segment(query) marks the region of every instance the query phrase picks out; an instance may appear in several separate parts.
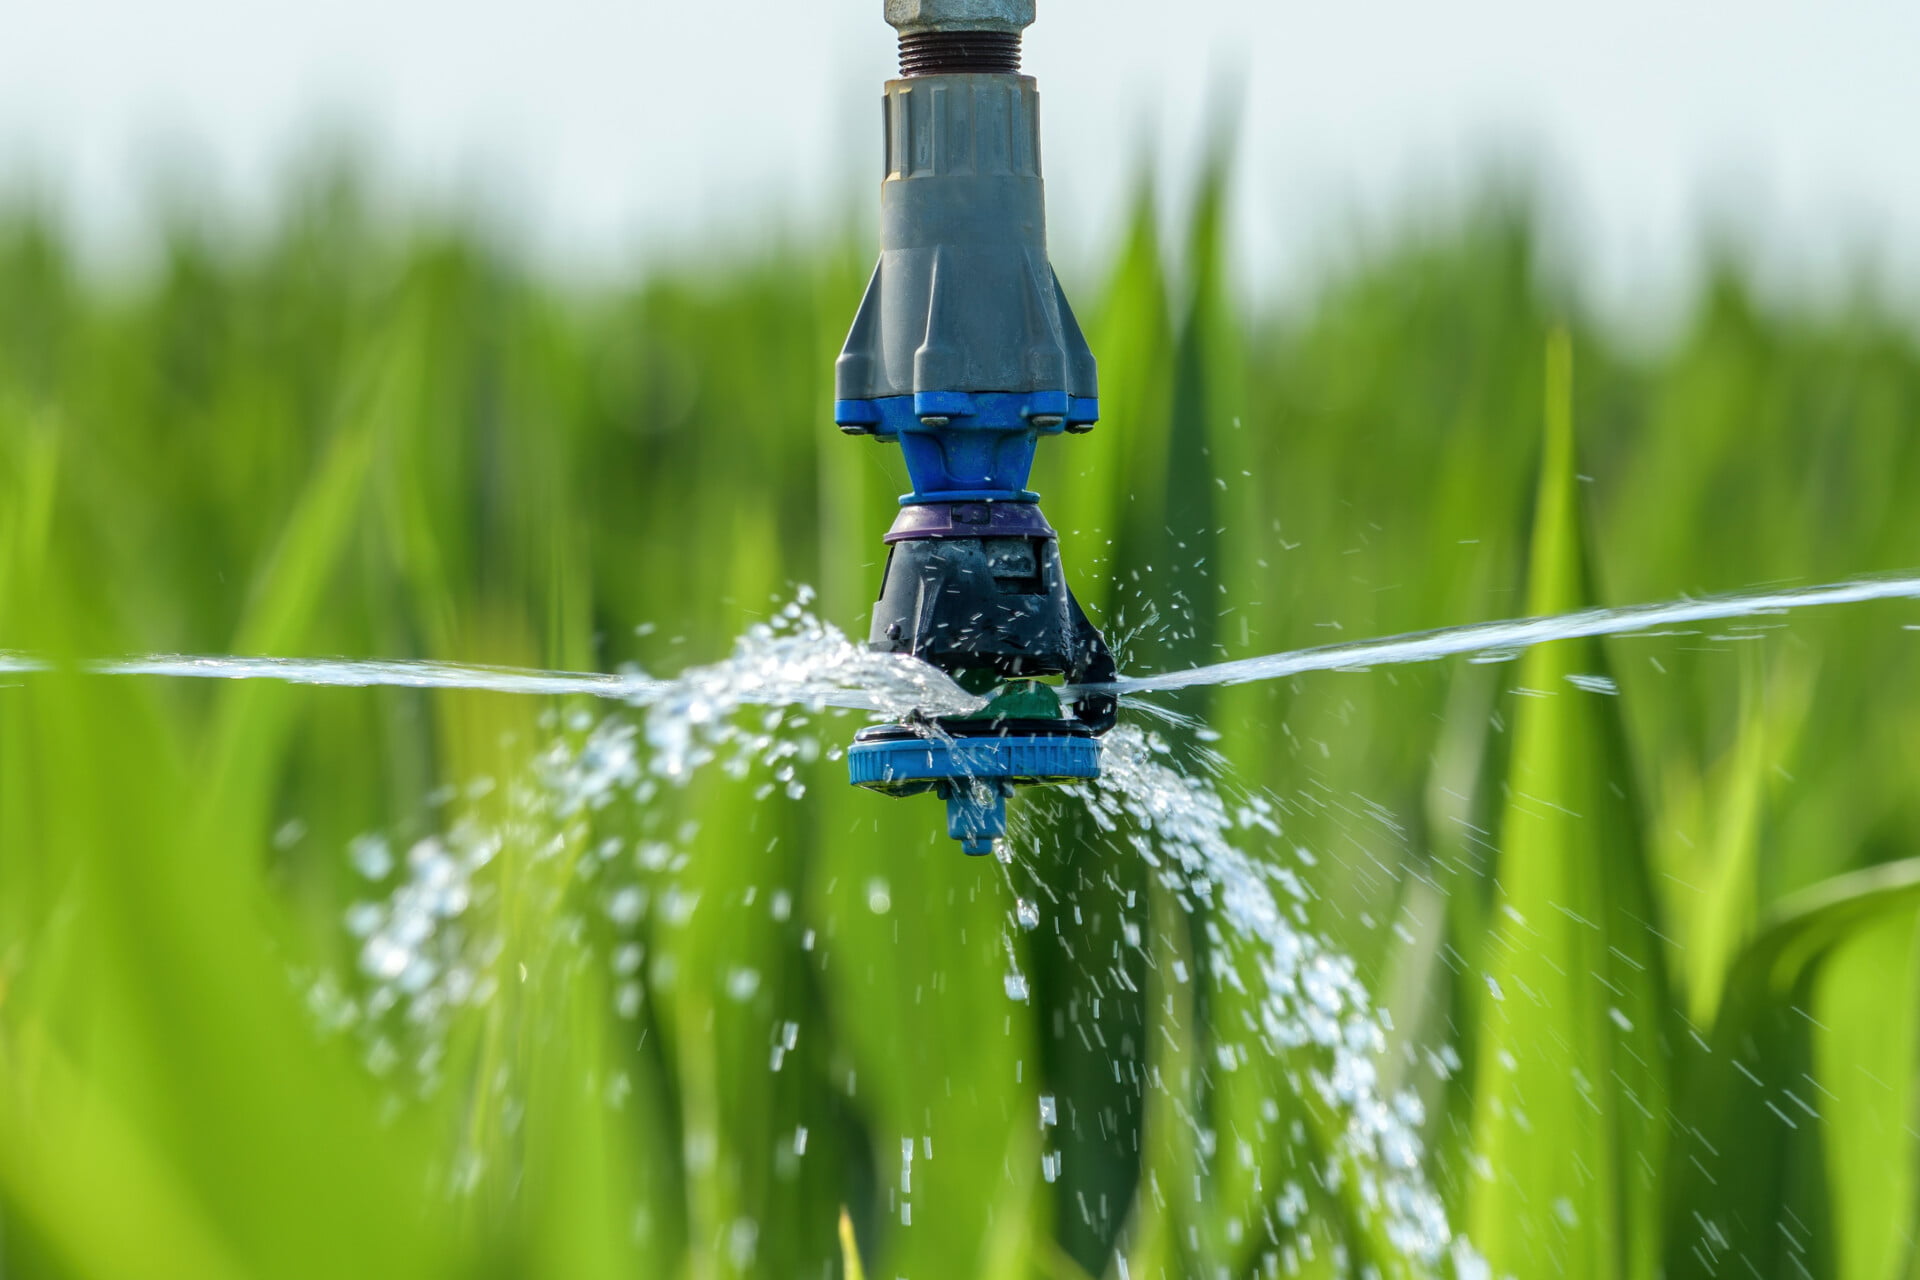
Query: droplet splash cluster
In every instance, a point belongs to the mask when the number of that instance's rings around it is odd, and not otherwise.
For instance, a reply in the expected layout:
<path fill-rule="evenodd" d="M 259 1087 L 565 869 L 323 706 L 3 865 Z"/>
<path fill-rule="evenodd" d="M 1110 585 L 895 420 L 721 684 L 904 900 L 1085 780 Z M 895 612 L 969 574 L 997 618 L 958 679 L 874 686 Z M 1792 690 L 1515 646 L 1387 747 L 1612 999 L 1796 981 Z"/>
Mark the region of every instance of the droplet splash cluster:
<path fill-rule="evenodd" d="M 444 1031 L 454 1010 L 491 1004 L 527 974 L 503 972 L 499 865 L 519 850 L 549 869 L 550 900 L 536 904 L 554 929 L 575 936 L 610 930 L 604 978 L 616 1015 L 630 1021 L 644 1016 L 644 984 L 671 986 L 675 960 L 627 937 L 644 916 L 671 924 L 693 913 L 699 898 L 674 886 L 694 831 L 673 821 L 673 793 L 707 768 L 755 782 L 759 801 L 804 800 L 806 770 L 850 736 L 844 719 L 820 722 L 829 710 L 862 710 L 877 719 L 974 711 L 981 702 L 923 663 L 868 651 L 807 613 L 804 596 L 743 636 L 730 658 L 670 680 L 634 680 L 636 712 L 549 719 L 550 738 L 517 778 L 493 794 L 492 783 L 470 783 L 471 813 L 407 843 L 371 834 L 353 842 L 347 857 L 368 890 L 344 920 L 356 948 L 357 977 L 315 983 L 312 1002 L 324 1025 L 361 1034 L 370 1068 L 386 1077 L 410 1060 L 418 1089 L 436 1089 L 444 1072 Z M 1359 1204 L 1416 1274 L 1485 1274 L 1422 1172 L 1421 1106 L 1412 1092 L 1381 1098 L 1375 1060 L 1386 1042 L 1381 1019 L 1351 960 L 1326 945 L 1296 918 L 1307 893 L 1292 865 L 1251 842 L 1281 839 L 1273 805 L 1257 796 L 1239 796 L 1231 809 L 1222 784 L 1178 767 L 1173 750 L 1157 735 L 1125 725 L 1106 738 L 1103 778 L 1062 793 L 1144 859 L 1181 904 L 1224 925 L 1210 959 L 1213 982 L 1244 989 L 1243 965 L 1257 975 L 1260 1015 L 1253 1048 L 1291 1063 L 1343 1128 L 1320 1176 L 1323 1186 L 1351 1179 Z M 1018 964 L 1016 938 L 1040 928 L 1043 909 L 1025 896 L 1009 905 L 1005 994 L 1012 1006 L 1030 1006 L 1032 991 Z M 803 1033 L 799 1022 L 776 1017 L 768 1043 L 768 1069 L 778 1072 Z M 723 998 L 747 1006 L 762 993 L 759 971 L 736 966 L 725 973 Z M 1274 1195 L 1273 1219 L 1291 1226 L 1306 1213 L 1299 1185 L 1290 1181 Z M 503 1071 L 481 1083 L 511 1112 L 513 1083 Z M 893 909 L 886 884 L 875 881 L 863 891 L 875 915 Z M 1059 1124 L 1060 1105 L 1051 1092 L 1040 1103 L 1042 1132 Z M 457 1186 L 477 1180 L 473 1153 L 462 1153 Z M 805 1127 L 781 1151 L 788 1162 L 805 1156 Z M 785 922 L 793 903 L 778 893 L 763 907 Z M 1042 1154 L 1046 1182 L 1060 1175 L 1060 1154 Z M 901 1186 L 911 1186 L 911 1143 L 903 1146 Z M 1223 1044 L 1220 1069 L 1233 1070 L 1241 1060 Z M 586 911 L 565 900 L 585 884 Z M 626 1084 L 615 1081 L 608 1099 L 625 1098 Z M 624 826 L 625 835 L 601 835 L 602 826 Z M 1128 944 L 1149 947 L 1136 927 Z M 703 1139 L 689 1135 L 689 1161 Z"/>
<path fill-rule="evenodd" d="M 1231 812 L 1220 784 L 1177 768 L 1172 750 L 1159 735 L 1124 725 L 1106 737 L 1101 779 L 1069 789 L 1103 829 L 1120 833 L 1190 913 L 1206 907 L 1229 927 L 1212 936 L 1212 977 L 1221 987 L 1245 989 L 1236 959 L 1249 960 L 1259 977 L 1257 1048 L 1267 1055 L 1307 1064 L 1301 1074 L 1317 1098 L 1345 1121 L 1335 1150 L 1321 1174 L 1328 1187 L 1356 1178 L 1360 1202 L 1403 1258 L 1428 1268 L 1470 1272 L 1477 1258 L 1466 1241 L 1452 1233 L 1444 1206 L 1422 1171 L 1424 1106 L 1410 1089 L 1382 1098 L 1376 1060 L 1387 1044 L 1384 1024 L 1353 962 L 1296 921 L 1288 907 L 1309 897 L 1299 875 L 1282 861 L 1254 858 L 1241 847 L 1247 834 L 1276 842 L 1283 835 L 1269 800 L 1253 794 Z M 1234 1071 L 1242 1060 L 1230 1044 L 1220 1046 L 1220 1069 Z M 1174 977 L 1185 982 L 1184 965 Z"/>

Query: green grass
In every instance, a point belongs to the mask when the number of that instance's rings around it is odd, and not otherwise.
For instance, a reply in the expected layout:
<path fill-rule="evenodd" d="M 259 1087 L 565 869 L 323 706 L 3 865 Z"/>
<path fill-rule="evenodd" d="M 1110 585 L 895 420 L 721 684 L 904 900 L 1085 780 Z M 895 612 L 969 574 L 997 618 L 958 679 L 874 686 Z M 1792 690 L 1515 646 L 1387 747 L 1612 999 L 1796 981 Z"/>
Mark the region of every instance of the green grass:
<path fill-rule="evenodd" d="M 367 892 L 343 852 L 362 831 L 410 840 L 460 818 L 508 825 L 511 786 L 429 807 L 442 783 L 521 776 L 551 704 L 494 695 L 109 681 L 61 674 L 0 687 L 0 1275 L 25 1277 L 843 1275 L 842 1208 L 872 1276 L 1002 1277 L 1157 1276 L 1260 1275 L 1276 1198 L 1296 1181 L 1310 1208 L 1289 1255 L 1304 1275 L 1396 1269 L 1352 1182 L 1325 1188 L 1310 1173 L 1334 1138 L 1291 1060 L 1215 1069 L 1240 1033 L 1247 998 L 1170 980 L 1174 959 L 1203 972 L 1210 943 L 1116 839 L 1061 810 L 1035 870 L 1067 903 L 1018 944 L 1033 1000 L 1003 994 L 1007 883 L 945 842 L 933 807 L 852 793 L 821 760 L 800 803 L 711 772 L 647 809 L 522 824 L 486 873 L 472 927 L 498 934 L 495 999 L 452 1017 L 427 1090 L 399 1014 L 327 1034 L 308 1000 L 320 974 L 359 982 L 343 914 Z M 1777 630 L 1562 643 L 1515 661 L 1310 676 L 1173 699 L 1211 721 L 1241 780 L 1280 798 L 1285 840 L 1310 850 L 1311 923 L 1353 955 L 1393 1021 L 1382 1077 L 1423 1097 L 1429 1174 L 1498 1275 L 1918 1277 L 1920 889 L 1920 611 L 1883 603 L 1783 620 Z M 0 648 L 73 655 L 155 650 L 389 656 L 602 669 L 707 661 L 806 582 L 825 617 L 861 632 L 902 467 L 895 451 L 844 439 L 827 422 L 831 363 L 871 263 L 864 245 L 793 247 L 563 286 L 470 226 L 382 221 L 351 178 L 317 174 L 254 236 L 175 217 L 152 270 L 108 281 L 86 271 L 59 219 L 18 200 L 0 215 Z M 1132 670 L 1495 617 L 1920 565 L 1920 353 L 1907 319 L 1868 299 L 1826 309 L 1763 300 L 1737 265 L 1719 267 L 1673 343 L 1633 356 L 1538 268 L 1536 224 L 1511 202 L 1376 243 L 1305 296 L 1249 317 L 1229 286 L 1216 173 L 1177 237 L 1142 211 L 1107 275 L 1068 282 L 1103 365 L 1105 421 L 1093 435 L 1044 447 L 1039 476 L 1080 596 L 1128 642 Z M 698 894 L 693 910 L 612 922 L 592 849 L 695 825 L 683 870 L 629 873 L 654 893 Z M 639 1013 L 616 1015 L 613 953 L 644 945 Z M 1060 1098 L 1059 1181 L 1041 1179 L 1040 1095 Z M 911 1227 L 897 1207 L 901 1140 L 932 1143 L 914 1162 Z M 1619 698 L 1579 692 L 1566 675 L 1613 675 Z M 1144 927 L 1149 956 L 1118 950 L 1123 915 Z M 799 1034 L 777 1073 L 768 1054 L 785 1021 Z M 1446 1080 L 1422 1064 L 1449 1045 L 1462 1061 Z M 1262 1125 L 1272 1100 L 1303 1123 Z"/>

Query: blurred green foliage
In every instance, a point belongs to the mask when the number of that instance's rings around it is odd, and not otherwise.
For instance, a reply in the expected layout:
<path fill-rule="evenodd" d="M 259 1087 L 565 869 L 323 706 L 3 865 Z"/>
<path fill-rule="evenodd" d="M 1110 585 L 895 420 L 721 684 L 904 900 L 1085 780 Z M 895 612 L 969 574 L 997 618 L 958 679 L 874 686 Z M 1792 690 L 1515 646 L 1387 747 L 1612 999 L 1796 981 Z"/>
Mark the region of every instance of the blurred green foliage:
<path fill-rule="evenodd" d="M 427 806 L 436 786 L 523 772 L 547 706 L 501 695 L 170 684 L 55 675 L 0 687 L 0 1276 L 830 1276 L 844 1273 L 842 1209 L 874 1276 L 1400 1274 L 1364 1211 L 1365 1187 L 1312 1176 L 1333 1136 L 1291 1060 L 1222 1068 L 1250 998 L 1171 977 L 1207 969 L 1208 921 L 1183 915 L 1123 844 L 1062 804 L 1033 807 L 1044 927 L 1010 935 L 1008 878 L 952 852 L 930 807 L 851 793 L 822 760 L 796 803 L 715 774 L 639 813 L 518 831 L 500 789 Z M 1212 723 L 1240 781 L 1274 793 L 1320 929 L 1352 955 L 1392 1019 L 1382 1078 L 1423 1096 L 1429 1173 L 1501 1275 L 1917 1277 L 1915 884 L 1920 883 L 1920 613 L 1875 605 L 1703 633 L 1546 646 L 1518 662 L 1317 675 L 1172 699 Z M 831 363 L 870 266 L 862 246 L 782 247 L 735 260 L 661 261 L 591 286 L 547 279 L 482 229 L 385 218 L 350 174 L 310 174 L 271 224 L 240 236 L 210 218 L 171 218 L 151 269 L 106 280 L 86 269 L 58 217 L 18 200 L 0 218 L 0 647 L 57 655 L 160 651 L 401 656 L 584 669 L 706 661 L 807 582 L 823 615 L 859 635 L 902 470 L 895 451 L 841 438 L 826 421 Z M 1081 596 L 1122 640 L 1132 670 L 1545 610 L 1909 568 L 1920 558 L 1920 351 L 1907 320 L 1867 300 L 1828 309 L 1763 301 L 1731 257 L 1711 271 L 1689 323 L 1662 351 L 1631 355 L 1546 278 L 1525 203 L 1502 200 L 1373 245 L 1303 298 L 1254 313 L 1229 285 L 1217 165 L 1178 236 L 1160 227 L 1147 191 L 1108 276 L 1070 283 L 1104 368 L 1101 429 L 1043 449 L 1039 476 Z M 485 881 L 496 997 L 454 1016 L 434 1062 L 390 1064 L 402 1027 L 326 1032 L 308 1001 L 319 975 L 355 973 L 343 913 L 367 891 L 342 852 L 359 832 L 420 833 L 463 815 L 516 829 Z M 630 874 L 687 909 L 609 920 L 586 849 L 653 829 L 683 832 L 689 861 Z M 639 1012 L 615 1011 L 612 953 L 644 946 Z M 1275 1104 L 1303 1120 L 1279 1147 L 1245 1141 Z M 1034 988 L 1026 1004 L 1003 990 L 1008 935 Z M 1286 1229 L 1276 1203 L 1288 1182 L 1305 1188 L 1307 1221 Z M 1615 699 L 1570 685 L 1569 674 L 1615 678 Z"/>

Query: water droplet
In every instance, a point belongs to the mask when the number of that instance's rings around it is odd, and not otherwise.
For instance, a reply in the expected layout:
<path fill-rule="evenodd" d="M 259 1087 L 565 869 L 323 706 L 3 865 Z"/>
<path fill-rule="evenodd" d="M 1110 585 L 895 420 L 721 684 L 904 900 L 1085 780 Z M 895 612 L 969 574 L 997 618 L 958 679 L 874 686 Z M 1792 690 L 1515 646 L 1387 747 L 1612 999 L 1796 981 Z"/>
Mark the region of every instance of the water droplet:
<path fill-rule="evenodd" d="M 1024 930 L 1031 931 L 1040 924 L 1040 913 L 1036 904 L 1023 898 L 1017 900 L 1016 909 L 1016 917 L 1020 925 Z"/>
<path fill-rule="evenodd" d="M 607 916 L 615 924 L 624 927 L 631 926 L 638 922 L 644 912 L 646 899 L 642 889 L 629 885 L 618 890 L 610 897 L 606 905 Z"/>
<path fill-rule="evenodd" d="M 729 1253 L 735 1268 L 743 1271 L 751 1268 L 756 1255 L 759 1229 L 757 1222 L 753 1219 L 742 1217 L 732 1223 L 728 1233 Z"/>
<path fill-rule="evenodd" d="M 372 902 L 357 902 L 350 907 L 345 916 L 346 927 L 353 936 L 365 939 L 376 930 L 384 917 L 384 913 L 380 905 Z"/>
<path fill-rule="evenodd" d="M 394 859 L 390 846 L 384 838 L 376 835 L 361 835 L 350 842 L 348 850 L 350 860 L 357 871 L 364 877 L 370 880 L 384 879 L 394 868 Z"/>
<path fill-rule="evenodd" d="M 405 969 L 410 957 L 409 951 L 404 947 L 383 936 L 374 936 L 362 951 L 362 969 L 375 978 L 390 981 L 398 977 Z"/>
<path fill-rule="evenodd" d="M 1456 1280 L 1493 1280 L 1492 1268 L 1463 1236 L 1454 1240 L 1451 1252 Z"/>
<path fill-rule="evenodd" d="M 1026 978 L 1020 972 L 1009 972 L 1004 979 L 1004 988 L 1008 998 L 1017 1002 L 1026 1002 L 1029 996 L 1029 988 Z"/>
<path fill-rule="evenodd" d="M 867 903 L 869 910 L 876 914 L 886 914 L 891 908 L 892 902 L 888 884 L 883 878 L 873 878 L 867 883 L 866 890 Z"/>
<path fill-rule="evenodd" d="M 1483 975 L 1485 983 L 1492 998 L 1496 1001 L 1504 1001 L 1504 993 L 1502 988 L 1495 976 L 1489 973 Z"/>
<path fill-rule="evenodd" d="M 368 1070 L 376 1076 L 383 1076 L 398 1063 L 398 1052 L 389 1040 L 383 1037 L 374 1041 L 367 1051 L 365 1060 Z"/>

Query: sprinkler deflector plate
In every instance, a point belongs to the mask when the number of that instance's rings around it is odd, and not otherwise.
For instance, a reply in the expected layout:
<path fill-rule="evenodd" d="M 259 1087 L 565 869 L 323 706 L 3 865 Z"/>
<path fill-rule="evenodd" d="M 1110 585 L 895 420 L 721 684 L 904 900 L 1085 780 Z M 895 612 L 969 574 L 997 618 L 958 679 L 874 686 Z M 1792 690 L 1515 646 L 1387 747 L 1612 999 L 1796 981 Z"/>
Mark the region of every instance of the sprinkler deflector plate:
<path fill-rule="evenodd" d="M 898 796 L 919 794 L 933 789 L 937 783 L 959 779 L 1029 785 L 1089 780 L 1099 777 L 1100 746 L 1084 727 L 1056 721 L 1037 733 L 1033 722 L 1008 721 L 988 732 L 955 733 L 956 725 L 942 724 L 951 736 L 943 741 L 904 725 L 875 726 L 859 733 L 848 753 L 850 779 L 854 785 Z"/>
<path fill-rule="evenodd" d="M 961 842 L 965 852 L 975 856 L 991 853 L 994 840 L 1006 832 L 1006 801 L 1015 787 L 1093 780 L 1100 774 L 1100 745 L 1087 728 L 1072 721 L 999 719 L 986 721 L 942 720 L 938 729 L 946 736 L 928 736 L 933 730 L 904 725 L 875 726 L 859 732 L 848 752 L 849 778 L 854 785 L 899 797 L 934 792 L 947 802 L 950 836 Z"/>

